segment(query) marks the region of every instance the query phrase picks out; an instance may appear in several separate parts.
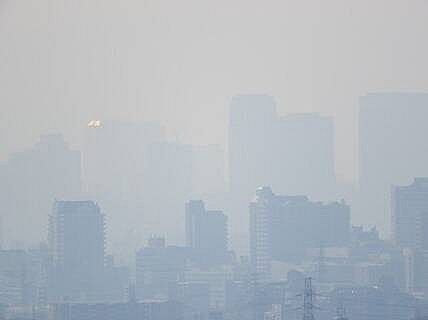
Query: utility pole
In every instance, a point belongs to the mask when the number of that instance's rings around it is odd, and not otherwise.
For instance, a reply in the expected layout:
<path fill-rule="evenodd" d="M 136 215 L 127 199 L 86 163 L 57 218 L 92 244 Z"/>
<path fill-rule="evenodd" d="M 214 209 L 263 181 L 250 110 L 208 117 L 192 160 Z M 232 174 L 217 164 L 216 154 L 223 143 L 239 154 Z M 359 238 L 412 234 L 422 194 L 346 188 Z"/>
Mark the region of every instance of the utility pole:
<path fill-rule="evenodd" d="M 312 286 L 312 279 L 312 277 L 305 278 L 305 286 L 303 296 L 303 320 L 315 320 L 313 311 L 314 307 L 313 301 L 314 299 L 314 294 Z"/>

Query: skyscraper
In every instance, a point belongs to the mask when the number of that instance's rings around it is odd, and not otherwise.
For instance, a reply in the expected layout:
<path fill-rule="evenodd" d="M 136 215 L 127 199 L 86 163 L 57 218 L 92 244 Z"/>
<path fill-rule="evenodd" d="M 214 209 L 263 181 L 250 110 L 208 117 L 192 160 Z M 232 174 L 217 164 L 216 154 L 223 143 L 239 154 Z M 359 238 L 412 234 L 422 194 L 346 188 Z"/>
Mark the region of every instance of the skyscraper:
<path fill-rule="evenodd" d="M 410 183 L 413 177 L 419 177 L 428 176 L 428 141 L 426 137 L 428 133 L 426 122 L 428 115 L 428 93 L 372 93 L 360 98 L 359 123 L 359 199 L 355 217 L 358 223 L 376 224 L 384 235 L 390 228 L 389 214 L 390 210 L 390 189 L 392 185 L 401 185 Z"/>
<path fill-rule="evenodd" d="M 2 206 L 2 227 L 3 239 L 6 245 L 10 246 L 39 243 L 44 238 L 43 234 L 47 223 L 46 219 L 52 203 L 55 198 L 74 197 L 79 195 L 81 191 L 81 157 L 80 152 L 71 150 L 61 135 L 42 135 L 39 142 L 31 149 L 11 155 L 7 162 L 1 168 L 0 194 Z M 27 221 L 32 221 L 31 225 Z"/>
<path fill-rule="evenodd" d="M 61 299 L 65 297 L 69 299 L 76 299 L 83 297 L 96 296 L 99 287 L 103 279 L 105 256 L 105 226 L 104 217 L 98 205 L 92 201 L 55 201 L 49 223 L 48 238 L 53 270 L 53 291 L 53 295 L 52 299 Z"/>
<path fill-rule="evenodd" d="M 227 217 L 222 211 L 214 210 L 206 210 L 205 207 L 204 202 L 200 200 L 194 200 L 186 203 L 186 229 L 186 245 L 191 248 L 195 249 L 204 257 L 204 261 L 209 264 L 222 263 L 226 262 L 228 245 Z"/>

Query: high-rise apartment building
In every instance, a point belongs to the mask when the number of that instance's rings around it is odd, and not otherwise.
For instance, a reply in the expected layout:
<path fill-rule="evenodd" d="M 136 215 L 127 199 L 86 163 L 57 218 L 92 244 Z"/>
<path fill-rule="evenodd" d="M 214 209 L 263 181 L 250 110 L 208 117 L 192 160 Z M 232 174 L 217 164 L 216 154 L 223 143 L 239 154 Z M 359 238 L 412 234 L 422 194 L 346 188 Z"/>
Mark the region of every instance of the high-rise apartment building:
<path fill-rule="evenodd" d="M 411 293 L 415 293 L 428 295 L 428 274 L 427 270 L 428 262 L 428 178 L 421 178 L 415 178 L 411 185 L 397 186 L 393 186 L 391 192 L 391 232 L 394 243 L 403 250 L 405 258 L 405 285 L 407 290 Z"/>
<path fill-rule="evenodd" d="M 191 248 L 209 251 L 211 255 L 215 252 L 219 252 L 226 253 L 228 248 L 227 221 L 227 216 L 222 211 L 216 210 L 206 210 L 205 207 L 204 202 L 200 200 L 193 200 L 186 203 L 186 245 Z"/>
<path fill-rule="evenodd" d="M 55 201 L 52 212 L 50 216 L 48 239 L 53 268 L 53 295 L 52 299 L 63 299 L 65 296 L 68 299 L 80 299 L 84 297 L 91 300 L 91 295 L 95 296 L 103 280 L 105 257 L 105 226 L 104 217 L 98 205 L 92 201 Z"/>
<path fill-rule="evenodd" d="M 253 272 L 261 282 L 269 279 L 271 262 L 275 260 L 280 261 L 298 261 L 304 257 L 307 249 L 325 247 L 343 247 L 349 245 L 350 235 L 350 207 L 343 202 L 324 203 L 311 201 L 305 196 L 283 196 L 274 194 L 268 186 L 257 189 L 255 198 L 250 204 L 250 253 Z"/>
<path fill-rule="evenodd" d="M 391 214 L 392 234 L 395 244 L 403 248 L 408 248 L 424 250 L 428 250 L 428 178 L 415 178 L 412 184 L 405 186 L 393 186 L 391 198 Z"/>
<path fill-rule="evenodd" d="M 389 236 L 390 224 L 389 218 L 390 210 L 390 190 L 392 185 L 400 185 L 409 184 L 414 177 L 421 177 L 428 176 L 428 141 L 426 137 L 428 133 L 426 122 L 428 115 L 428 93 L 371 93 L 360 98 L 359 121 L 359 199 L 358 204 L 355 208 L 355 220 L 359 223 L 377 225 L 382 234 Z"/>

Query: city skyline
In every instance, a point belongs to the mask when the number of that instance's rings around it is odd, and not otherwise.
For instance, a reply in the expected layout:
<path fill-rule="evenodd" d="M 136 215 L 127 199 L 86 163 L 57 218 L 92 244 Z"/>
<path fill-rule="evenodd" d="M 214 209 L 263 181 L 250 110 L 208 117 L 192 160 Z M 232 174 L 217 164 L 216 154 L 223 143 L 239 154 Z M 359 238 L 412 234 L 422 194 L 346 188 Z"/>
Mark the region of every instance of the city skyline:
<path fill-rule="evenodd" d="M 341 2 L 336 0 L 329 3 L 313 0 L 303 3 L 289 0 L 260 3 L 237 0 L 232 4 L 223 0 L 204 4 L 188 0 L 179 5 L 151 0 L 143 2 L 126 0 L 121 7 L 114 1 L 104 1 L 102 9 L 83 0 L 73 2 L 42 0 L 35 5 L 5 0 L 0 4 L 2 51 L 0 82 L 3 89 L 0 102 L 5 111 L 0 119 L 0 159 L 5 159 L 7 154 L 31 146 L 41 133 L 63 131 L 65 137 L 73 146 L 81 144 L 86 123 L 92 119 L 133 121 L 160 121 L 167 127 L 170 138 L 178 137 L 185 143 L 226 145 L 225 128 L 230 100 L 235 94 L 264 93 L 277 97 L 280 114 L 303 112 L 318 112 L 337 118 L 337 166 L 340 180 L 351 181 L 357 177 L 357 98 L 368 92 L 403 91 L 428 91 L 425 59 L 428 49 L 424 39 L 427 5 L 426 1 L 392 2 L 386 0 Z M 164 41 L 154 41 L 158 36 Z"/>
<path fill-rule="evenodd" d="M 0 0 L 0 320 L 428 320 L 428 62 L 428 0 L 320 0 L 212 1 L 190 0 Z"/>

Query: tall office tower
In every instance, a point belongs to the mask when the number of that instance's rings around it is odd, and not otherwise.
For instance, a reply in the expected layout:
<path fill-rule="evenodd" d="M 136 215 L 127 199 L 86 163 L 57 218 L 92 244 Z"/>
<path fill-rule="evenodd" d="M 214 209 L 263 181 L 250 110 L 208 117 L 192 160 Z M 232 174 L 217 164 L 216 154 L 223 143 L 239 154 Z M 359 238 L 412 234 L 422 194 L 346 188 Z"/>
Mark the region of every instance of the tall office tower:
<path fill-rule="evenodd" d="M 164 238 L 153 237 L 148 241 L 148 245 L 139 250 L 136 255 L 136 294 L 138 299 L 155 299 L 153 298 L 166 299 L 168 296 L 168 291 L 170 286 L 181 279 L 185 270 L 188 251 L 186 248 L 173 246 L 166 246 Z"/>
<path fill-rule="evenodd" d="M 8 160 L 0 169 L 1 173 L 0 189 L 3 189 L 1 194 L 2 228 L 2 235 L 6 246 L 25 245 L 39 243 L 44 238 L 43 234 L 47 223 L 46 218 L 53 200 L 57 198 L 78 196 L 81 191 L 81 165 L 80 152 L 71 150 L 61 135 L 43 135 L 35 146 L 29 150 L 12 154 Z"/>
<path fill-rule="evenodd" d="M 245 204 L 250 201 L 254 190 L 258 187 L 264 185 L 270 185 L 280 192 L 286 194 L 306 194 L 315 199 L 327 199 L 333 197 L 335 193 L 334 151 L 334 131 L 332 119 L 315 114 L 291 114 L 280 118 L 276 112 L 276 104 L 272 97 L 261 95 L 245 95 L 235 97 L 232 101 L 230 109 L 229 148 L 229 174 L 231 210 L 235 216 L 231 216 L 232 224 L 243 227 L 247 231 L 247 218 Z"/>
<path fill-rule="evenodd" d="M 50 298 L 58 301 L 65 298 L 71 300 L 84 298 L 89 299 L 96 297 L 103 280 L 105 256 L 105 226 L 104 217 L 98 205 L 92 201 L 55 201 L 50 219 L 48 234 L 49 246 L 53 267 L 53 294 Z"/>
<path fill-rule="evenodd" d="M 222 211 L 212 210 L 206 210 L 205 207 L 204 202 L 200 200 L 193 200 L 186 203 L 185 209 L 186 213 L 185 221 L 186 243 L 187 246 L 196 250 L 203 258 L 202 260 L 208 265 L 225 263 L 227 260 L 228 240 L 227 221 L 227 217 Z"/>
<path fill-rule="evenodd" d="M 428 178 L 415 178 L 412 184 L 405 186 L 392 186 L 391 204 L 392 208 L 391 212 L 392 236 L 395 244 L 403 248 L 405 247 L 415 249 L 428 250 L 428 202 Z"/>
<path fill-rule="evenodd" d="M 390 210 L 390 189 L 392 185 L 401 185 L 410 183 L 413 177 L 428 176 L 428 141 L 426 137 L 428 133 L 428 127 L 425 120 L 428 116 L 428 94 L 422 93 L 372 93 L 360 98 L 359 123 L 359 191 L 360 197 L 356 217 L 359 223 L 372 224 L 378 225 L 381 233 L 386 234 L 390 226 L 388 217 Z"/>
<path fill-rule="evenodd" d="M 324 247 L 343 247 L 349 245 L 350 235 L 350 208 L 343 202 L 333 202 L 325 204 L 320 202 L 312 202 L 305 196 L 287 196 L 275 195 L 269 187 L 263 187 L 256 190 L 256 198 L 250 204 L 250 254 L 253 271 L 260 281 L 268 280 L 270 272 L 270 264 L 272 260 L 283 261 L 298 261 L 305 257 L 306 249 Z"/>

